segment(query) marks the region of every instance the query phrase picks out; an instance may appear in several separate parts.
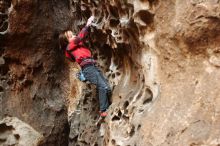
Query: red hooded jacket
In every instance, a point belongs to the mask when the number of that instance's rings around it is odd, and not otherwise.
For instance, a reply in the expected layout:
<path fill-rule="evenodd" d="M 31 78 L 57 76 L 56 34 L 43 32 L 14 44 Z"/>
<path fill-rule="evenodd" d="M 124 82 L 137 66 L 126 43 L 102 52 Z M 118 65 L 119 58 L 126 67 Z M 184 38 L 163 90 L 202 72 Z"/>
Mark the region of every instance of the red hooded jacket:
<path fill-rule="evenodd" d="M 72 57 L 70 56 L 74 56 L 75 60 L 78 64 L 82 64 L 80 63 L 84 60 L 82 59 L 90 58 L 92 57 L 91 52 L 88 48 L 83 45 L 83 40 L 86 36 L 88 33 L 88 26 L 85 26 L 80 32 L 68 45 L 65 51 L 65 56 L 70 59 L 72 60 Z"/>

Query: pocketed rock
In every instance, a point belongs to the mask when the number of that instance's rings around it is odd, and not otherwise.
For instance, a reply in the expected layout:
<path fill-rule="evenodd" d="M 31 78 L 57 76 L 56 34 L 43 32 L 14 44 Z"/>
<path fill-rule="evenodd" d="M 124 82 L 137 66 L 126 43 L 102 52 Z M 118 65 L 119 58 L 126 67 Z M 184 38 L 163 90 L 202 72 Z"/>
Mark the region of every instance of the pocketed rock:
<path fill-rule="evenodd" d="M 68 82 L 68 77 L 64 77 L 64 73 L 60 73 L 66 71 L 65 63 L 61 55 L 61 51 L 57 45 L 58 39 L 57 40 L 58 32 L 67 27 L 69 21 L 64 22 L 59 20 L 62 18 L 70 20 L 69 10 L 68 12 L 69 0 L 51 2 L 47 1 L 15 0 L 0 0 L 0 54 L 1 58 L 0 73 L 0 117 L 3 118 L 7 116 L 16 117 L 28 124 L 39 132 L 43 137 L 43 141 L 40 145 L 44 145 L 48 146 L 53 145 L 67 145 L 69 132 L 67 110 L 65 96 L 66 98 L 65 92 L 69 89 L 64 87 Z"/>
<path fill-rule="evenodd" d="M 37 146 L 42 141 L 43 137 L 43 136 L 29 125 L 27 124 L 15 117 L 7 117 L 0 121 L 0 145 L 7 145 L 26 146 Z"/>
<path fill-rule="evenodd" d="M 96 20 L 91 31 L 90 41 L 95 51 L 94 56 L 99 60 L 98 64 L 105 72 L 113 89 L 112 104 L 109 110 L 109 114 L 106 120 L 106 127 L 102 142 L 102 145 L 133 146 L 158 146 L 205 145 L 216 146 L 220 144 L 218 136 L 220 134 L 217 126 L 220 118 L 218 113 L 219 101 L 219 64 L 220 26 L 220 2 L 215 0 L 207 1 L 188 1 L 176 0 L 172 1 L 152 0 L 141 1 L 143 0 L 125 1 L 114 0 L 106 1 L 94 0 L 90 1 L 84 0 L 81 1 L 73 0 L 72 11 L 74 17 L 81 18 L 80 14 L 87 18 L 92 14 L 96 16 Z M 76 31 L 77 24 L 85 23 L 86 19 L 77 19 L 74 23 L 73 27 Z"/>

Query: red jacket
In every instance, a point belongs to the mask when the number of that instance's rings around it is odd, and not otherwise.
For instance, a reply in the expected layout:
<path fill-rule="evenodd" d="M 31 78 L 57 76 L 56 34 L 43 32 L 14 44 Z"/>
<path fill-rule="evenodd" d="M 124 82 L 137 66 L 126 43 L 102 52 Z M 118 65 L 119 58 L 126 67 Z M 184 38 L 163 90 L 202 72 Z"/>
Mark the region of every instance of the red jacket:
<path fill-rule="evenodd" d="M 65 51 L 65 56 L 70 59 L 72 60 L 70 53 L 71 53 L 73 57 L 74 55 L 75 60 L 78 64 L 82 64 L 81 63 L 83 60 L 84 59 L 93 57 L 91 55 L 91 51 L 86 47 L 83 45 L 83 40 L 86 36 L 88 33 L 88 28 L 86 25 L 80 32 L 68 45 Z"/>

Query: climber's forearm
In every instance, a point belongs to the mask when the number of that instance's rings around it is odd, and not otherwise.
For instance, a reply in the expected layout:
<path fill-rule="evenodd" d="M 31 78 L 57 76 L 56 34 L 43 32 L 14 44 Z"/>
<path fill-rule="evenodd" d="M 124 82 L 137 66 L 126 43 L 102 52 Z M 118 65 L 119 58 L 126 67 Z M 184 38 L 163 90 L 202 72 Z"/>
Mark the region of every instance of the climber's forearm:
<path fill-rule="evenodd" d="M 89 26 L 85 26 L 80 32 L 78 35 L 79 38 L 82 39 L 86 37 L 88 33 Z"/>
<path fill-rule="evenodd" d="M 89 25 L 90 27 L 94 19 L 94 16 L 91 16 L 87 21 L 86 26 L 82 29 L 78 35 L 78 38 L 79 36 L 81 40 L 82 39 L 88 34 Z"/>

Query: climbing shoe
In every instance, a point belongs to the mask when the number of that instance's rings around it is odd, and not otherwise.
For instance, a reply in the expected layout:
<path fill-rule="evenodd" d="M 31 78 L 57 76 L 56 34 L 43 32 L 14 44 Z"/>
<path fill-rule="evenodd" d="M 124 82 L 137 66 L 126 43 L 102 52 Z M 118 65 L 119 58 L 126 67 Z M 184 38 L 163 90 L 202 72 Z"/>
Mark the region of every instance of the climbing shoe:
<path fill-rule="evenodd" d="M 106 117 L 107 116 L 107 112 L 105 111 L 101 111 L 99 112 L 101 117 Z"/>

